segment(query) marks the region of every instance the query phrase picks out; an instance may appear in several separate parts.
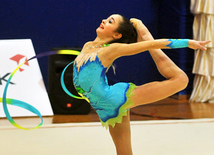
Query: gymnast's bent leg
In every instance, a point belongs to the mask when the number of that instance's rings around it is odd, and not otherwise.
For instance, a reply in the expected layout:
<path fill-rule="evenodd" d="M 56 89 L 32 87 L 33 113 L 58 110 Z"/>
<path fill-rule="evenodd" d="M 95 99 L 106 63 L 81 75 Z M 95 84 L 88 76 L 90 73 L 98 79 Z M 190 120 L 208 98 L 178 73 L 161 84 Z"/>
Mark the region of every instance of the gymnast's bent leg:
<path fill-rule="evenodd" d="M 187 87 L 188 82 L 188 78 L 186 74 L 169 59 L 162 50 L 158 49 L 154 49 L 156 50 L 151 50 L 149 51 L 161 75 L 162 74 L 166 79 L 166 80 L 159 82 L 160 81 L 153 82 L 139 86 L 135 89 L 133 91 L 132 102 L 133 100 L 134 104 L 132 107 L 135 107 L 141 105 L 150 103 L 155 102 L 168 97 L 182 90 Z"/>

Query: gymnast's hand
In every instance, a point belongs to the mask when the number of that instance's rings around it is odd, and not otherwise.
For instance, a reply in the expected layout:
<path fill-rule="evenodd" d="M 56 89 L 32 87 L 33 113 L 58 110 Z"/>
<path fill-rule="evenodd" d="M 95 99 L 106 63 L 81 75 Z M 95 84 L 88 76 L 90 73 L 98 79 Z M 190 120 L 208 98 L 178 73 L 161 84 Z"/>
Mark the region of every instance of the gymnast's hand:
<path fill-rule="evenodd" d="M 207 44 L 211 42 L 212 41 L 203 41 L 189 40 L 188 45 L 189 43 L 188 47 L 195 50 L 198 49 L 200 49 L 205 51 L 208 49 L 204 46 Z"/>
<path fill-rule="evenodd" d="M 138 34 L 138 42 L 148 40 L 154 40 L 153 36 L 151 34 L 147 28 L 142 22 L 141 20 L 135 18 L 131 18 L 130 21 L 132 23 Z"/>

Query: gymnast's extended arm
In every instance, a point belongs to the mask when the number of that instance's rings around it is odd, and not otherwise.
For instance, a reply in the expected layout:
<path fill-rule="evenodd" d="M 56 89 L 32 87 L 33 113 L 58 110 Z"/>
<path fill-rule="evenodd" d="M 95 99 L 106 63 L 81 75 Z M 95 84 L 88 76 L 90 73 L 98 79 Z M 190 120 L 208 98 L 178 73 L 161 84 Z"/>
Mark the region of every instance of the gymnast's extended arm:
<path fill-rule="evenodd" d="M 111 56 L 115 58 L 123 56 L 134 55 L 148 50 L 155 49 L 166 49 L 179 48 L 183 48 L 188 47 L 194 49 L 200 49 L 205 50 L 207 49 L 203 46 L 209 43 L 211 41 L 198 41 L 187 39 L 158 39 L 156 40 L 152 40 L 139 42 L 130 44 L 126 44 L 114 43 L 109 46 L 111 49 L 111 51 L 116 51 L 111 53 Z"/>

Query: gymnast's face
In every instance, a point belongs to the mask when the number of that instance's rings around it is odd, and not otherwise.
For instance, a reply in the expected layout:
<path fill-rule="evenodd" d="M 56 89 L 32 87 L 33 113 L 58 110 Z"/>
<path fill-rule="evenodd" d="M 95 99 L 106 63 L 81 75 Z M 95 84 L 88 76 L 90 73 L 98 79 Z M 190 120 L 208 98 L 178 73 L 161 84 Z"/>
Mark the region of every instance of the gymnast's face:
<path fill-rule="evenodd" d="M 97 29 L 96 31 L 98 36 L 102 38 L 111 38 L 112 40 L 117 39 L 119 39 L 122 35 L 117 32 L 116 31 L 120 23 L 121 21 L 122 23 L 122 18 L 121 16 L 117 14 L 114 14 L 112 15 L 106 19 L 103 19 L 101 24 L 100 25 Z"/>

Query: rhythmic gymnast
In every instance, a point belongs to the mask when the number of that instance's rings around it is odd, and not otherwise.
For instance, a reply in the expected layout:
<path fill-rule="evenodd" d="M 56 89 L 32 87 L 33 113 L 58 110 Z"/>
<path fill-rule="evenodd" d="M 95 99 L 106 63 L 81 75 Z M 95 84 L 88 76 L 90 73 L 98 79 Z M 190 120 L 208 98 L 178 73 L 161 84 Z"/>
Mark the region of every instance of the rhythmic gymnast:
<path fill-rule="evenodd" d="M 96 30 L 97 36 L 94 41 L 87 42 L 83 47 L 81 52 L 75 59 L 73 68 L 73 79 L 75 87 L 78 93 L 89 102 L 96 111 L 99 116 L 102 125 L 109 129 L 110 133 L 115 145 L 116 149 L 118 155 L 131 155 L 132 153 L 130 127 L 130 118 L 129 109 L 137 106 L 151 103 L 163 99 L 180 91 L 186 87 L 188 83 L 188 76 L 170 60 L 160 49 L 183 48 L 188 47 L 194 49 L 198 49 L 207 50 L 204 46 L 210 41 L 197 41 L 186 39 L 164 39 L 154 40 L 151 34 L 141 21 L 142 20 L 134 19 L 129 20 L 122 16 L 115 13 L 106 19 L 102 20 L 101 24 Z M 166 80 L 159 82 L 153 82 L 138 86 L 132 83 L 128 83 L 120 82 L 110 86 L 106 77 L 106 73 L 114 61 L 118 58 L 124 56 L 134 55 L 149 50 L 150 53 L 159 71 L 166 79 Z"/>

